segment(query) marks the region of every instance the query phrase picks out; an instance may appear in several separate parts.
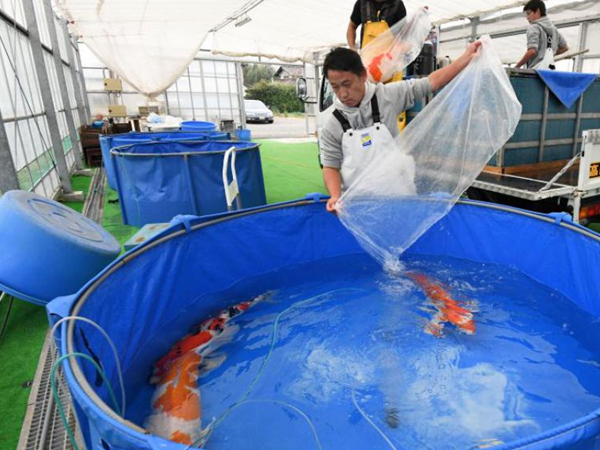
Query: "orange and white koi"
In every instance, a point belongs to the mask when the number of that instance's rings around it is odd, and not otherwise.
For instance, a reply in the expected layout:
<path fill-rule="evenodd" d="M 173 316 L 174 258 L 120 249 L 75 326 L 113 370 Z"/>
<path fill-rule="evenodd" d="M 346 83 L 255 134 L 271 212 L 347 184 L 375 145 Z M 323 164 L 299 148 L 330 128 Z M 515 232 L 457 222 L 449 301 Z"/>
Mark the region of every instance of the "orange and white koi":
<path fill-rule="evenodd" d="M 212 349 L 208 346 L 214 338 L 225 331 L 228 323 L 232 318 L 242 313 L 261 300 L 267 297 L 265 293 L 248 301 L 237 304 L 222 311 L 215 317 L 206 320 L 196 327 L 193 332 L 187 335 L 175 344 L 166 355 L 161 358 L 154 364 L 152 376 L 150 382 L 157 385 L 152 400 L 153 411 L 146 421 L 146 427 L 150 432 L 185 445 L 192 445 L 202 437 L 202 409 L 200 389 L 198 383 L 198 379 L 201 373 L 212 368 L 205 360 L 206 356 Z"/>
<path fill-rule="evenodd" d="M 368 65 L 368 73 L 370 74 L 372 82 L 378 83 L 382 81 L 384 71 L 383 66 L 386 61 L 392 62 L 392 55 L 388 52 L 379 55 L 373 58 L 371 62 Z M 383 80 L 384 81 L 388 80 Z"/>
<path fill-rule="evenodd" d="M 449 322 L 461 331 L 467 334 L 474 334 L 476 329 L 472 311 L 461 305 L 461 303 L 454 299 L 448 291 L 440 284 L 424 274 L 411 272 L 405 275 L 414 282 L 421 288 L 437 310 L 430 322 L 425 327 L 425 331 L 437 337 L 441 337 L 443 333 L 444 324 Z"/>

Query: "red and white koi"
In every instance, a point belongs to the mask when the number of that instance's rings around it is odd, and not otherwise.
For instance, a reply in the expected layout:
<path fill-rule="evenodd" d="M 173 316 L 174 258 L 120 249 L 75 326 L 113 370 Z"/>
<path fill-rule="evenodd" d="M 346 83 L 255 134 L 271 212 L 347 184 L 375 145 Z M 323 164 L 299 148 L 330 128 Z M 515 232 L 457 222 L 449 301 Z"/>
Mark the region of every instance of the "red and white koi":
<path fill-rule="evenodd" d="M 206 320 L 196 327 L 194 331 L 184 337 L 173 346 L 166 355 L 159 359 L 154 365 L 150 383 L 157 385 L 152 400 L 152 412 L 146 421 L 146 428 L 152 433 L 185 445 L 191 445 L 197 442 L 202 436 L 202 409 L 200 389 L 198 383 L 198 379 L 202 372 L 211 368 L 205 361 L 207 354 L 212 350 L 209 345 L 214 338 L 225 331 L 228 323 L 232 318 L 242 313 L 258 302 L 266 298 L 268 294 L 262 294 L 248 301 L 237 304 L 222 311 L 215 317 Z"/>
<path fill-rule="evenodd" d="M 410 272 L 405 275 L 418 285 L 424 292 L 426 296 L 430 299 L 437 311 L 425 327 L 426 332 L 440 338 L 443 333 L 444 324 L 449 322 L 461 331 L 467 334 L 474 334 L 476 329 L 473 313 L 474 309 L 469 310 L 458 301 L 454 299 L 448 291 L 439 283 L 427 276 L 421 273 Z"/>

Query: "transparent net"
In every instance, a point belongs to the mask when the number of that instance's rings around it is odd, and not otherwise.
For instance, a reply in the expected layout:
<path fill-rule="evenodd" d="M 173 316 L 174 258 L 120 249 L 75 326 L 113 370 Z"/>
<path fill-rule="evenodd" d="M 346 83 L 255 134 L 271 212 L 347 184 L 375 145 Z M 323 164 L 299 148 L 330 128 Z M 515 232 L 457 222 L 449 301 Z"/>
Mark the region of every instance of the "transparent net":
<path fill-rule="evenodd" d="M 383 264 L 392 268 L 398 264 L 398 257 L 429 228 L 447 213 L 462 194 L 472 183 L 490 158 L 512 136 L 520 117 L 521 107 L 489 37 L 485 36 L 478 54 L 465 69 L 430 102 L 395 140 L 393 148 L 382 149 L 366 166 L 339 200 L 339 216 L 343 223 L 357 238 L 363 247 Z"/>

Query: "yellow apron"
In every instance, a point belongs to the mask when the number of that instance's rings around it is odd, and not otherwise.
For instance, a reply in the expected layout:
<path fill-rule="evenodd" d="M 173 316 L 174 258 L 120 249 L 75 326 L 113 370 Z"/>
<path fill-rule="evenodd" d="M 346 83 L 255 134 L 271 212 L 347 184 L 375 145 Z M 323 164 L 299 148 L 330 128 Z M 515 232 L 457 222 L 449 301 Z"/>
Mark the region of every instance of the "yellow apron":
<path fill-rule="evenodd" d="M 379 36 L 385 31 L 389 30 L 389 26 L 385 20 L 375 22 L 369 21 L 369 22 L 362 24 L 363 28 L 363 35 L 361 43 L 361 48 L 363 48 L 370 42 Z M 401 112 L 398 117 L 398 126 L 400 131 L 404 130 L 406 123 L 406 112 Z M 403 79 L 403 72 L 399 71 L 394 74 L 391 79 L 385 83 L 400 81 Z"/>

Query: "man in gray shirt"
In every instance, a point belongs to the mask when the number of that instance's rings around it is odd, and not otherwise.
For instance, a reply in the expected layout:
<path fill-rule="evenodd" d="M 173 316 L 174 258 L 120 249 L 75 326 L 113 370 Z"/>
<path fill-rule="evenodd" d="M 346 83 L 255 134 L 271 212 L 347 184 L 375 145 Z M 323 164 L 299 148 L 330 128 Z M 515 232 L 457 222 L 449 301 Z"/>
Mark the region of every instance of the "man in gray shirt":
<path fill-rule="evenodd" d="M 516 65 L 517 69 L 526 64 L 526 68 L 535 68 L 543 60 L 548 48 L 552 49 L 554 55 L 559 55 L 569 50 L 567 42 L 546 15 L 546 6 L 542 0 L 530 0 L 524 7 L 527 19 L 530 24 L 527 29 L 527 51 Z"/>
<path fill-rule="evenodd" d="M 336 213 L 336 204 L 344 190 L 349 186 L 377 149 L 386 148 L 393 144 L 393 137 L 399 134 L 397 119 L 399 113 L 412 107 L 416 101 L 423 99 L 430 93 L 443 87 L 468 65 L 475 56 L 481 43 L 477 41 L 469 45 L 463 54 L 451 64 L 430 74 L 427 78 L 408 80 L 376 85 L 367 81 L 367 74 L 359 55 L 354 51 L 344 48 L 336 48 L 329 53 L 325 60 L 323 70 L 335 94 L 333 115 L 329 116 L 320 133 L 319 142 L 324 181 L 331 197 L 327 203 L 327 211 Z"/>

